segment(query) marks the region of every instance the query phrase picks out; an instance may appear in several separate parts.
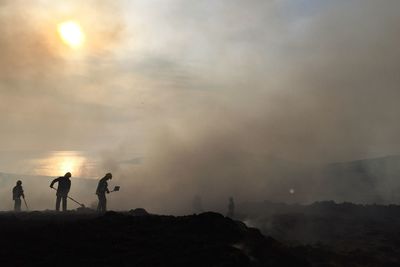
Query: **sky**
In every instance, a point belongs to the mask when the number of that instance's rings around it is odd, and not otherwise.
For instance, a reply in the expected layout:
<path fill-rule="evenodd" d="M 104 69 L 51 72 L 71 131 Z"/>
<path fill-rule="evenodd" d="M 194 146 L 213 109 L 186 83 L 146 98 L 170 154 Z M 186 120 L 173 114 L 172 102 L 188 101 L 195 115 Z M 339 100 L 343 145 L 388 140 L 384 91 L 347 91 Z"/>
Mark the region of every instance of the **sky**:
<path fill-rule="evenodd" d="M 400 1 L 394 0 L 342 0 L 336 1 L 298 0 L 203 0 L 61 1 L 39 0 L 34 1 L 6 0 L 0 2 L 0 122 L 0 148 L 2 152 L 33 150 L 68 150 L 101 151 L 105 165 L 113 166 L 113 159 L 132 153 L 143 155 L 146 163 L 132 170 L 121 172 L 120 177 L 141 176 L 133 185 L 153 187 L 161 182 L 161 189 L 154 190 L 154 195 L 172 191 L 167 188 L 187 183 L 190 194 L 202 191 L 214 180 L 216 187 L 224 187 L 227 183 L 238 189 L 244 180 L 257 186 L 260 177 L 271 171 L 262 162 L 328 163 L 397 154 L 400 150 L 398 139 L 400 128 L 397 123 L 400 75 L 399 16 Z M 69 19 L 79 23 L 86 37 L 84 45 L 74 49 L 63 43 L 57 33 L 57 25 Z M 167 180 L 165 187 L 160 177 Z"/>

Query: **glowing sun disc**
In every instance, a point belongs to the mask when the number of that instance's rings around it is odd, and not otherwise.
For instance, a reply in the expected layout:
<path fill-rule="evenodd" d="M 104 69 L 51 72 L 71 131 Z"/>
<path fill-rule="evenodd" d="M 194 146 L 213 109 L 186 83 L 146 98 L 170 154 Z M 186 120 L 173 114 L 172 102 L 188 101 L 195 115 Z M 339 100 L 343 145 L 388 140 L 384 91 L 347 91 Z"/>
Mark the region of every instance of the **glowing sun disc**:
<path fill-rule="evenodd" d="M 84 42 L 85 40 L 85 36 L 83 31 L 79 24 L 73 21 L 69 21 L 61 23 L 58 26 L 58 32 L 63 42 L 70 46 L 74 48 L 81 46 Z"/>

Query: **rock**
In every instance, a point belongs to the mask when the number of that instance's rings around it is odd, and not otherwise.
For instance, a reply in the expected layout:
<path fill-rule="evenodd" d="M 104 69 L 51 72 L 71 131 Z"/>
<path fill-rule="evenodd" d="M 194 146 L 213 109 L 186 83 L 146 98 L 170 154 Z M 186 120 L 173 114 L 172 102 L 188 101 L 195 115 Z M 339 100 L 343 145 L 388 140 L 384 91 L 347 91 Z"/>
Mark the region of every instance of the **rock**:
<path fill-rule="evenodd" d="M 146 216 L 151 215 L 143 208 L 137 208 L 135 209 L 133 211 L 133 209 L 129 211 L 129 214 L 133 216 Z"/>

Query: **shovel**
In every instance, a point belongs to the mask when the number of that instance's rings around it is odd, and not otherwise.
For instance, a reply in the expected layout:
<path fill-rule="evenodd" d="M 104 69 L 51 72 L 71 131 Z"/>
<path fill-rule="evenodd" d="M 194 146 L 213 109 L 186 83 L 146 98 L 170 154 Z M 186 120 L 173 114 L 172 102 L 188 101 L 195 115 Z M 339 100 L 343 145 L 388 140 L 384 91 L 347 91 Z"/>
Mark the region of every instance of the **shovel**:
<path fill-rule="evenodd" d="M 83 208 L 85 208 L 85 205 L 77 201 L 71 197 L 69 196 L 66 197 L 82 207 Z M 57 189 L 53 188 L 52 186 L 51 188 L 57 191 Z"/>
<path fill-rule="evenodd" d="M 113 190 L 109 192 L 111 193 L 112 192 L 116 192 L 120 190 L 120 186 L 115 186 Z"/>

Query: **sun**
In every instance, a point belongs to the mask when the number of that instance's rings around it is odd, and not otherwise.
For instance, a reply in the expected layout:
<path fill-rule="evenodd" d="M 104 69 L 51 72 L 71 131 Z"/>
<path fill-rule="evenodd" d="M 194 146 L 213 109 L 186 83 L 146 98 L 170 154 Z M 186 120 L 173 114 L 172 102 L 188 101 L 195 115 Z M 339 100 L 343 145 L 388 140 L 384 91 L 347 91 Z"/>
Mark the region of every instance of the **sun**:
<path fill-rule="evenodd" d="M 81 46 L 82 46 L 85 41 L 85 35 L 81 27 L 77 22 L 73 21 L 67 21 L 59 24 L 57 28 L 58 28 L 58 32 L 63 42 L 73 48 L 77 48 Z"/>
<path fill-rule="evenodd" d="M 65 159 L 65 160 L 60 162 L 59 164 L 59 168 L 58 168 L 60 173 L 72 172 L 75 173 L 75 169 L 77 166 L 75 165 L 77 165 L 75 161 L 69 159 Z"/>

